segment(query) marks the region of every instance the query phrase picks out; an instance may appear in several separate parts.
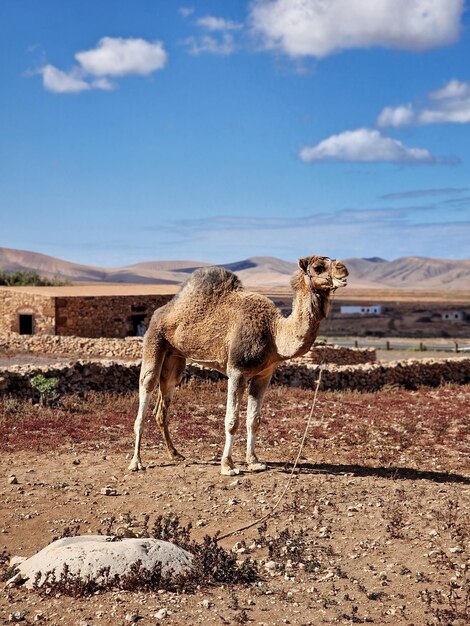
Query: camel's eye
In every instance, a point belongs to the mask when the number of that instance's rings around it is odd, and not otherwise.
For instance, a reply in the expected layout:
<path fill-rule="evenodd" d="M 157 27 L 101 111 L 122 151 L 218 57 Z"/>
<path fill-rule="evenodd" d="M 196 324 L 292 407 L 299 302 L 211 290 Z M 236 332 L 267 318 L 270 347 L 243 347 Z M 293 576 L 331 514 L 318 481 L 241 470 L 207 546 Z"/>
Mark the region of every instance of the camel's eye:
<path fill-rule="evenodd" d="M 314 266 L 314 268 L 315 272 L 320 273 L 324 270 L 324 265 L 322 264 L 318 264 Z"/>

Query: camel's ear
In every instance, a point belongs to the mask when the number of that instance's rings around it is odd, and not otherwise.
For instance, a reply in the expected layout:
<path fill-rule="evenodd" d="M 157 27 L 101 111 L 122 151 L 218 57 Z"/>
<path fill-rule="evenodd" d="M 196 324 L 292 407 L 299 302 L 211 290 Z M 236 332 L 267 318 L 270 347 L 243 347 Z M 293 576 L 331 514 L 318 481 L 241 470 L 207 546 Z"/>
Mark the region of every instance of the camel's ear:
<path fill-rule="evenodd" d="M 306 258 L 302 258 L 298 259 L 298 267 L 305 273 L 307 273 L 309 263 L 309 259 L 308 257 Z"/>

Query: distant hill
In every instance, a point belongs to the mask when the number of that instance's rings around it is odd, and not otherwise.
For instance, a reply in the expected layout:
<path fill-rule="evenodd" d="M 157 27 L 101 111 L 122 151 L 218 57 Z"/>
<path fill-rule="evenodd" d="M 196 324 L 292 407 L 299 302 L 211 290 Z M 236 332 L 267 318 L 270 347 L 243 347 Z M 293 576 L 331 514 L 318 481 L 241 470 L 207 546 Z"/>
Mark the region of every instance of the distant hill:
<path fill-rule="evenodd" d="M 204 262 L 175 260 L 151 261 L 115 268 L 106 268 L 82 265 L 34 252 L 4 248 L 0 248 L 0 271 L 8 272 L 34 270 L 46 277 L 57 277 L 68 281 L 85 283 L 106 282 L 110 283 L 165 284 L 181 284 L 196 268 L 210 265 Z M 349 286 L 356 288 L 396 288 L 438 290 L 470 290 L 470 259 L 462 260 L 454 260 L 418 257 L 402 257 L 392 261 L 388 261 L 378 257 L 371 258 L 350 258 L 345 260 L 350 272 Z M 290 263 L 274 257 L 253 257 L 222 266 L 237 273 L 246 287 L 284 287 L 289 285 L 290 278 L 296 267 L 296 263 Z"/>

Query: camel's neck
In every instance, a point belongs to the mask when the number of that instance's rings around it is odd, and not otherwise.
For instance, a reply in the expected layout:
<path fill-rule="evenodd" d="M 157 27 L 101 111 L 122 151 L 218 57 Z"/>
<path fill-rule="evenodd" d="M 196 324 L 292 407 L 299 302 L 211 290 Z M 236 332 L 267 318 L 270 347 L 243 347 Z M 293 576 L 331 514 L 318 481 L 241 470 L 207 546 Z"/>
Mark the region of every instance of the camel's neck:
<path fill-rule="evenodd" d="M 293 285 L 295 293 L 292 312 L 288 318 L 278 318 L 275 340 L 278 354 L 283 359 L 289 359 L 306 353 L 311 347 L 317 336 L 321 320 L 328 314 L 329 300 L 329 294 L 310 291 L 300 276 L 296 276 L 293 281 Z"/>

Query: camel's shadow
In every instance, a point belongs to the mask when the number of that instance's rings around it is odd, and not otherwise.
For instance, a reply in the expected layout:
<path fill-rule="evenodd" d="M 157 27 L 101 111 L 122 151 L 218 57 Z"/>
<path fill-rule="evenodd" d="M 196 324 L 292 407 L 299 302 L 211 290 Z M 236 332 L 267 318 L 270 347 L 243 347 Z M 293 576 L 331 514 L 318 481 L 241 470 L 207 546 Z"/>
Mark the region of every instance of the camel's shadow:
<path fill-rule="evenodd" d="M 470 477 L 459 474 L 451 474 L 444 472 L 428 471 L 405 467 L 379 467 L 350 464 L 310 463 L 308 462 L 297 463 L 297 469 L 300 473 L 315 474 L 327 474 L 338 475 L 347 474 L 360 477 L 373 477 L 390 479 L 395 480 L 426 480 L 438 483 L 458 483 L 466 485 L 470 485 Z M 272 462 L 268 462 L 268 468 L 275 468 L 284 473 L 290 473 L 292 470 L 292 463 Z"/>
<path fill-rule="evenodd" d="M 296 474 L 351 475 L 363 478 L 368 477 L 384 478 L 392 480 L 425 480 L 437 483 L 442 483 L 470 485 L 470 476 L 459 474 L 450 474 L 446 472 L 441 472 L 422 470 L 406 467 L 378 467 L 353 464 L 341 464 L 300 462 L 296 465 Z M 241 464 L 240 469 L 240 477 L 247 477 L 257 475 L 262 475 L 271 471 L 276 471 L 283 474 L 291 474 L 293 464 L 288 462 L 267 461 L 267 472 L 247 472 Z M 208 461 L 207 460 L 185 460 L 183 465 L 187 467 L 194 465 L 219 467 L 221 461 L 215 460 Z M 169 462 L 151 464 L 151 467 L 178 467 L 181 463 Z"/>

